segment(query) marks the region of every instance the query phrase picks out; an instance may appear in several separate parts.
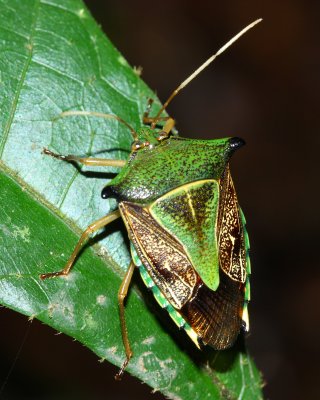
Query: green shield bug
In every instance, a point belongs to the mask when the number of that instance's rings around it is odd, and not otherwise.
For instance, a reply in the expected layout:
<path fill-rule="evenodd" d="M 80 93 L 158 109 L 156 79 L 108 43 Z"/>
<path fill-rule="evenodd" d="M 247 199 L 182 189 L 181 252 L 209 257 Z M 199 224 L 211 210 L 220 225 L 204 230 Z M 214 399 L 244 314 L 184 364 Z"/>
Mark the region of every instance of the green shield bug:
<path fill-rule="evenodd" d="M 250 297 L 249 277 L 250 273 L 249 242 L 245 227 L 245 218 L 239 206 L 228 164 L 232 153 L 245 143 L 241 138 L 229 138 L 209 140 L 198 140 L 182 138 L 172 131 L 175 120 L 162 114 L 172 99 L 208 65 L 237 39 L 261 20 L 257 20 L 242 30 L 187 78 L 171 95 L 154 117 L 149 116 L 152 100 L 149 101 L 147 110 L 143 116 L 144 127 L 137 132 L 126 122 L 114 115 L 88 111 L 67 111 L 62 116 L 83 115 L 116 119 L 127 126 L 134 139 L 128 161 L 93 158 L 82 158 L 71 155 L 63 156 L 45 149 L 43 153 L 68 162 L 76 162 L 91 166 L 116 166 L 122 168 L 120 173 L 106 185 L 102 192 L 102 198 L 114 197 L 118 202 L 118 209 L 91 224 L 84 232 L 64 268 L 60 271 L 41 275 L 41 280 L 68 274 L 83 245 L 91 234 L 121 216 L 130 238 L 132 259 L 118 292 L 121 329 L 126 358 L 116 378 L 120 379 L 132 355 L 125 319 L 124 300 L 127 294 L 134 268 L 138 267 L 144 282 L 152 291 L 159 305 L 166 309 L 179 328 L 183 328 L 198 348 L 206 344 L 219 351 L 232 346 L 242 326 L 248 332 L 249 326 L 247 307 Z"/>

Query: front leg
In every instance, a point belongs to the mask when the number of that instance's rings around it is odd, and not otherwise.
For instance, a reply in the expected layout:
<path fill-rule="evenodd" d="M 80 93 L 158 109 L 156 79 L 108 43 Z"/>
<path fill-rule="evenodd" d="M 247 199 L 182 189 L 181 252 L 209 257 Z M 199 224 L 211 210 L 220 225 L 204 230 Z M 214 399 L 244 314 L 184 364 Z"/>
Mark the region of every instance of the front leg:
<path fill-rule="evenodd" d="M 89 166 L 102 166 L 123 167 L 126 163 L 126 161 L 122 160 L 111 159 L 97 158 L 84 157 L 80 157 L 73 155 L 62 155 L 55 153 L 51 151 L 46 148 L 44 148 L 42 152 L 45 154 L 58 159 L 61 160 L 68 162 L 76 162 Z"/>

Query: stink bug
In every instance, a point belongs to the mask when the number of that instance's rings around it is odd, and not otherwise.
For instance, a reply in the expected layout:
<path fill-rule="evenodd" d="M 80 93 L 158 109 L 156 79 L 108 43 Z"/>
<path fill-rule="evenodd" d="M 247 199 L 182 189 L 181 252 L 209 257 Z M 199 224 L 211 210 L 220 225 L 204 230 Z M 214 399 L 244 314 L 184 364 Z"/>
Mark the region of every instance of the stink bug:
<path fill-rule="evenodd" d="M 63 115 L 83 115 L 116 119 L 127 126 L 134 139 L 128 161 L 78 157 L 71 155 L 63 156 L 45 149 L 43 153 L 68 162 L 76 162 L 91 166 L 116 166 L 122 168 L 121 172 L 105 186 L 101 193 L 103 198 L 114 197 L 118 202 L 118 209 L 91 224 L 83 233 L 65 267 L 60 271 L 41 275 L 41 280 L 68 274 L 88 236 L 119 217 L 123 219 L 130 239 L 132 259 L 119 290 L 118 297 L 122 335 L 126 358 L 116 378 L 120 379 L 132 355 L 125 319 L 124 300 L 127 294 L 134 268 L 138 267 L 144 282 L 152 291 L 159 305 L 166 309 L 179 328 L 183 328 L 198 348 L 206 344 L 217 350 L 226 349 L 234 343 L 242 326 L 245 330 L 249 329 L 247 306 L 250 296 L 249 282 L 250 264 L 248 255 L 249 243 L 243 214 L 239 206 L 229 169 L 228 161 L 233 152 L 245 143 L 241 138 L 230 138 L 210 140 L 198 140 L 182 138 L 172 131 L 175 120 L 162 114 L 172 99 L 212 61 L 244 33 L 261 20 L 257 20 L 241 31 L 195 71 L 173 92 L 155 117 L 149 117 L 152 99 L 143 117 L 144 127 L 137 132 L 126 122 L 114 115 L 87 111 L 67 111 Z"/>

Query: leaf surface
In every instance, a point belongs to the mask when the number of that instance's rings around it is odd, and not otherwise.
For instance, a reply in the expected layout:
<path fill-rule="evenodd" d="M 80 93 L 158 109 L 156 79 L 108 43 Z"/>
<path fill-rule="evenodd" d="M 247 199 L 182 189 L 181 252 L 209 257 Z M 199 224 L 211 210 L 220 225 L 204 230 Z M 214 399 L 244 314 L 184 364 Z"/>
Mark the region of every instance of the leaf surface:
<path fill-rule="evenodd" d="M 77 241 L 80 232 L 90 223 L 116 208 L 116 202 L 102 200 L 100 194 L 104 185 L 119 170 L 115 168 L 95 169 L 95 174 L 84 168 L 80 169 L 42 154 L 44 146 L 63 154 L 72 154 L 127 159 L 132 138 L 128 129 L 116 121 L 83 116 L 59 118 L 63 111 L 82 110 L 116 114 L 137 129 L 141 126 L 141 118 L 146 106 L 147 98 L 155 96 L 105 36 L 80 0 L 0 0 L 0 160 L 0 303 L 26 315 L 34 317 L 80 341 L 99 356 L 121 366 L 124 359 L 117 304 L 117 291 L 129 261 L 128 242 L 121 222 L 113 222 L 93 247 L 83 250 L 70 276 L 41 282 L 38 274 L 57 270 L 63 266 Z M 127 370 L 152 387 L 173 399 L 261 399 L 260 376 L 241 343 L 229 351 L 217 353 L 207 350 L 202 353 L 192 347 L 183 333 L 176 333 L 168 317 L 157 308 L 149 294 L 140 286 L 142 290 L 132 289 L 126 307 L 127 324 L 134 354 Z"/>

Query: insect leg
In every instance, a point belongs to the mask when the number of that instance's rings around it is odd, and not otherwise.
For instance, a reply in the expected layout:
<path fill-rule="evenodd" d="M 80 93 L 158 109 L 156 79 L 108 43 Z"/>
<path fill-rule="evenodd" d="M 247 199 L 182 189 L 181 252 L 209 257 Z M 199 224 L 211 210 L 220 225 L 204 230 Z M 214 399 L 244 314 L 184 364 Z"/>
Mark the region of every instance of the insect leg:
<path fill-rule="evenodd" d="M 60 113 L 55 119 L 54 117 L 54 121 L 60 118 L 71 116 L 85 116 L 102 118 L 109 119 L 114 119 L 122 123 L 123 124 L 130 130 L 134 140 L 137 140 L 138 138 L 137 132 L 125 121 L 121 118 L 113 114 L 109 114 L 98 112 L 92 111 L 70 110 Z"/>
<path fill-rule="evenodd" d="M 149 97 L 146 110 L 143 115 L 143 123 L 149 125 L 153 123 L 155 119 L 156 118 L 150 117 L 149 116 L 151 110 L 151 107 L 154 101 L 151 97 L 150 99 Z M 157 121 L 167 121 L 170 117 L 166 116 L 168 117 L 163 117 L 157 118 Z"/>
<path fill-rule="evenodd" d="M 154 101 L 152 98 L 149 98 L 147 104 L 146 110 L 143 115 L 143 122 L 146 123 L 145 120 L 145 119 L 149 119 L 149 115 L 151 110 L 152 105 Z"/>
<path fill-rule="evenodd" d="M 126 161 L 122 160 L 110 159 L 99 158 L 79 157 L 72 155 L 68 155 L 66 156 L 55 153 L 45 148 L 43 150 L 43 154 L 45 154 L 58 159 L 68 162 L 76 162 L 89 166 L 105 166 L 122 167 L 125 165 Z"/>
<path fill-rule="evenodd" d="M 158 126 L 158 121 L 166 121 L 165 125 L 163 127 L 161 132 L 163 132 L 162 138 L 167 137 L 173 128 L 175 124 L 175 123 L 174 119 L 168 116 L 164 117 L 149 117 L 150 111 L 154 100 L 151 98 L 149 98 L 146 110 L 143 115 L 143 123 L 145 124 L 149 124 L 154 128 L 157 124 Z"/>
<path fill-rule="evenodd" d="M 123 364 L 121 368 L 114 378 L 117 380 L 121 380 L 124 370 L 127 366 L 133 354 L 130 344 L 128 336 L 127 326 L 126 325 L 125 314 L 124 301 L 127 295 L 130 284 L 134 270 L 135 266 L 133 262 L 131 261 L 130 265 L 122 282 L 118 292 L 118 300 L 120 316 L 121 332 L 126 354 L 126 359 Z"/>
<path fill-rule="evenodd" d="M 147 125 L 151 125 L 155 120 L 155 118 L 153 117 L 143 117 L 143 123 Z M 161 117 L 156 119 L 156 122 L 161 121 L 166 121 L 171 118 L 168 116 L 166 117 Z M 157 124 L 155 125 L 159 125 L 161 124 Z"/>
<path fill-rule="evenodd" d="M 160 141 L 168 137 L 175 124 L 175 120 L 171 118 L 168 118 L 167 121 L 160 132 L 158 132 L 158 140 Z M 151 126 L 152 127 L 155 122 L 155 121 L 154 122 Z"/>
<path fill-rule="evenodd" d="M 68 275 L 82 247 L 88 239 L 90 234 L 91 234 L 102 228 L 116 219 L 120 217 L 120 213 L 117 209 L 106 216 L 90 224 L 87 228 L 82 234 L 68 261 L 63 269 L 59 271 L 50 273 L 43 274 L 39 275 L 42 280 L 59 276 L 63 276 Z"/>
<path fill-rule="evenodd" d="M 163 128 L 163 131 L 168 134 L 170 133 L 170 132 L 173 128 L 175 124 L 175 120 L 171 118 L 168 118 L 167 122 L 166 123 Z"/>

